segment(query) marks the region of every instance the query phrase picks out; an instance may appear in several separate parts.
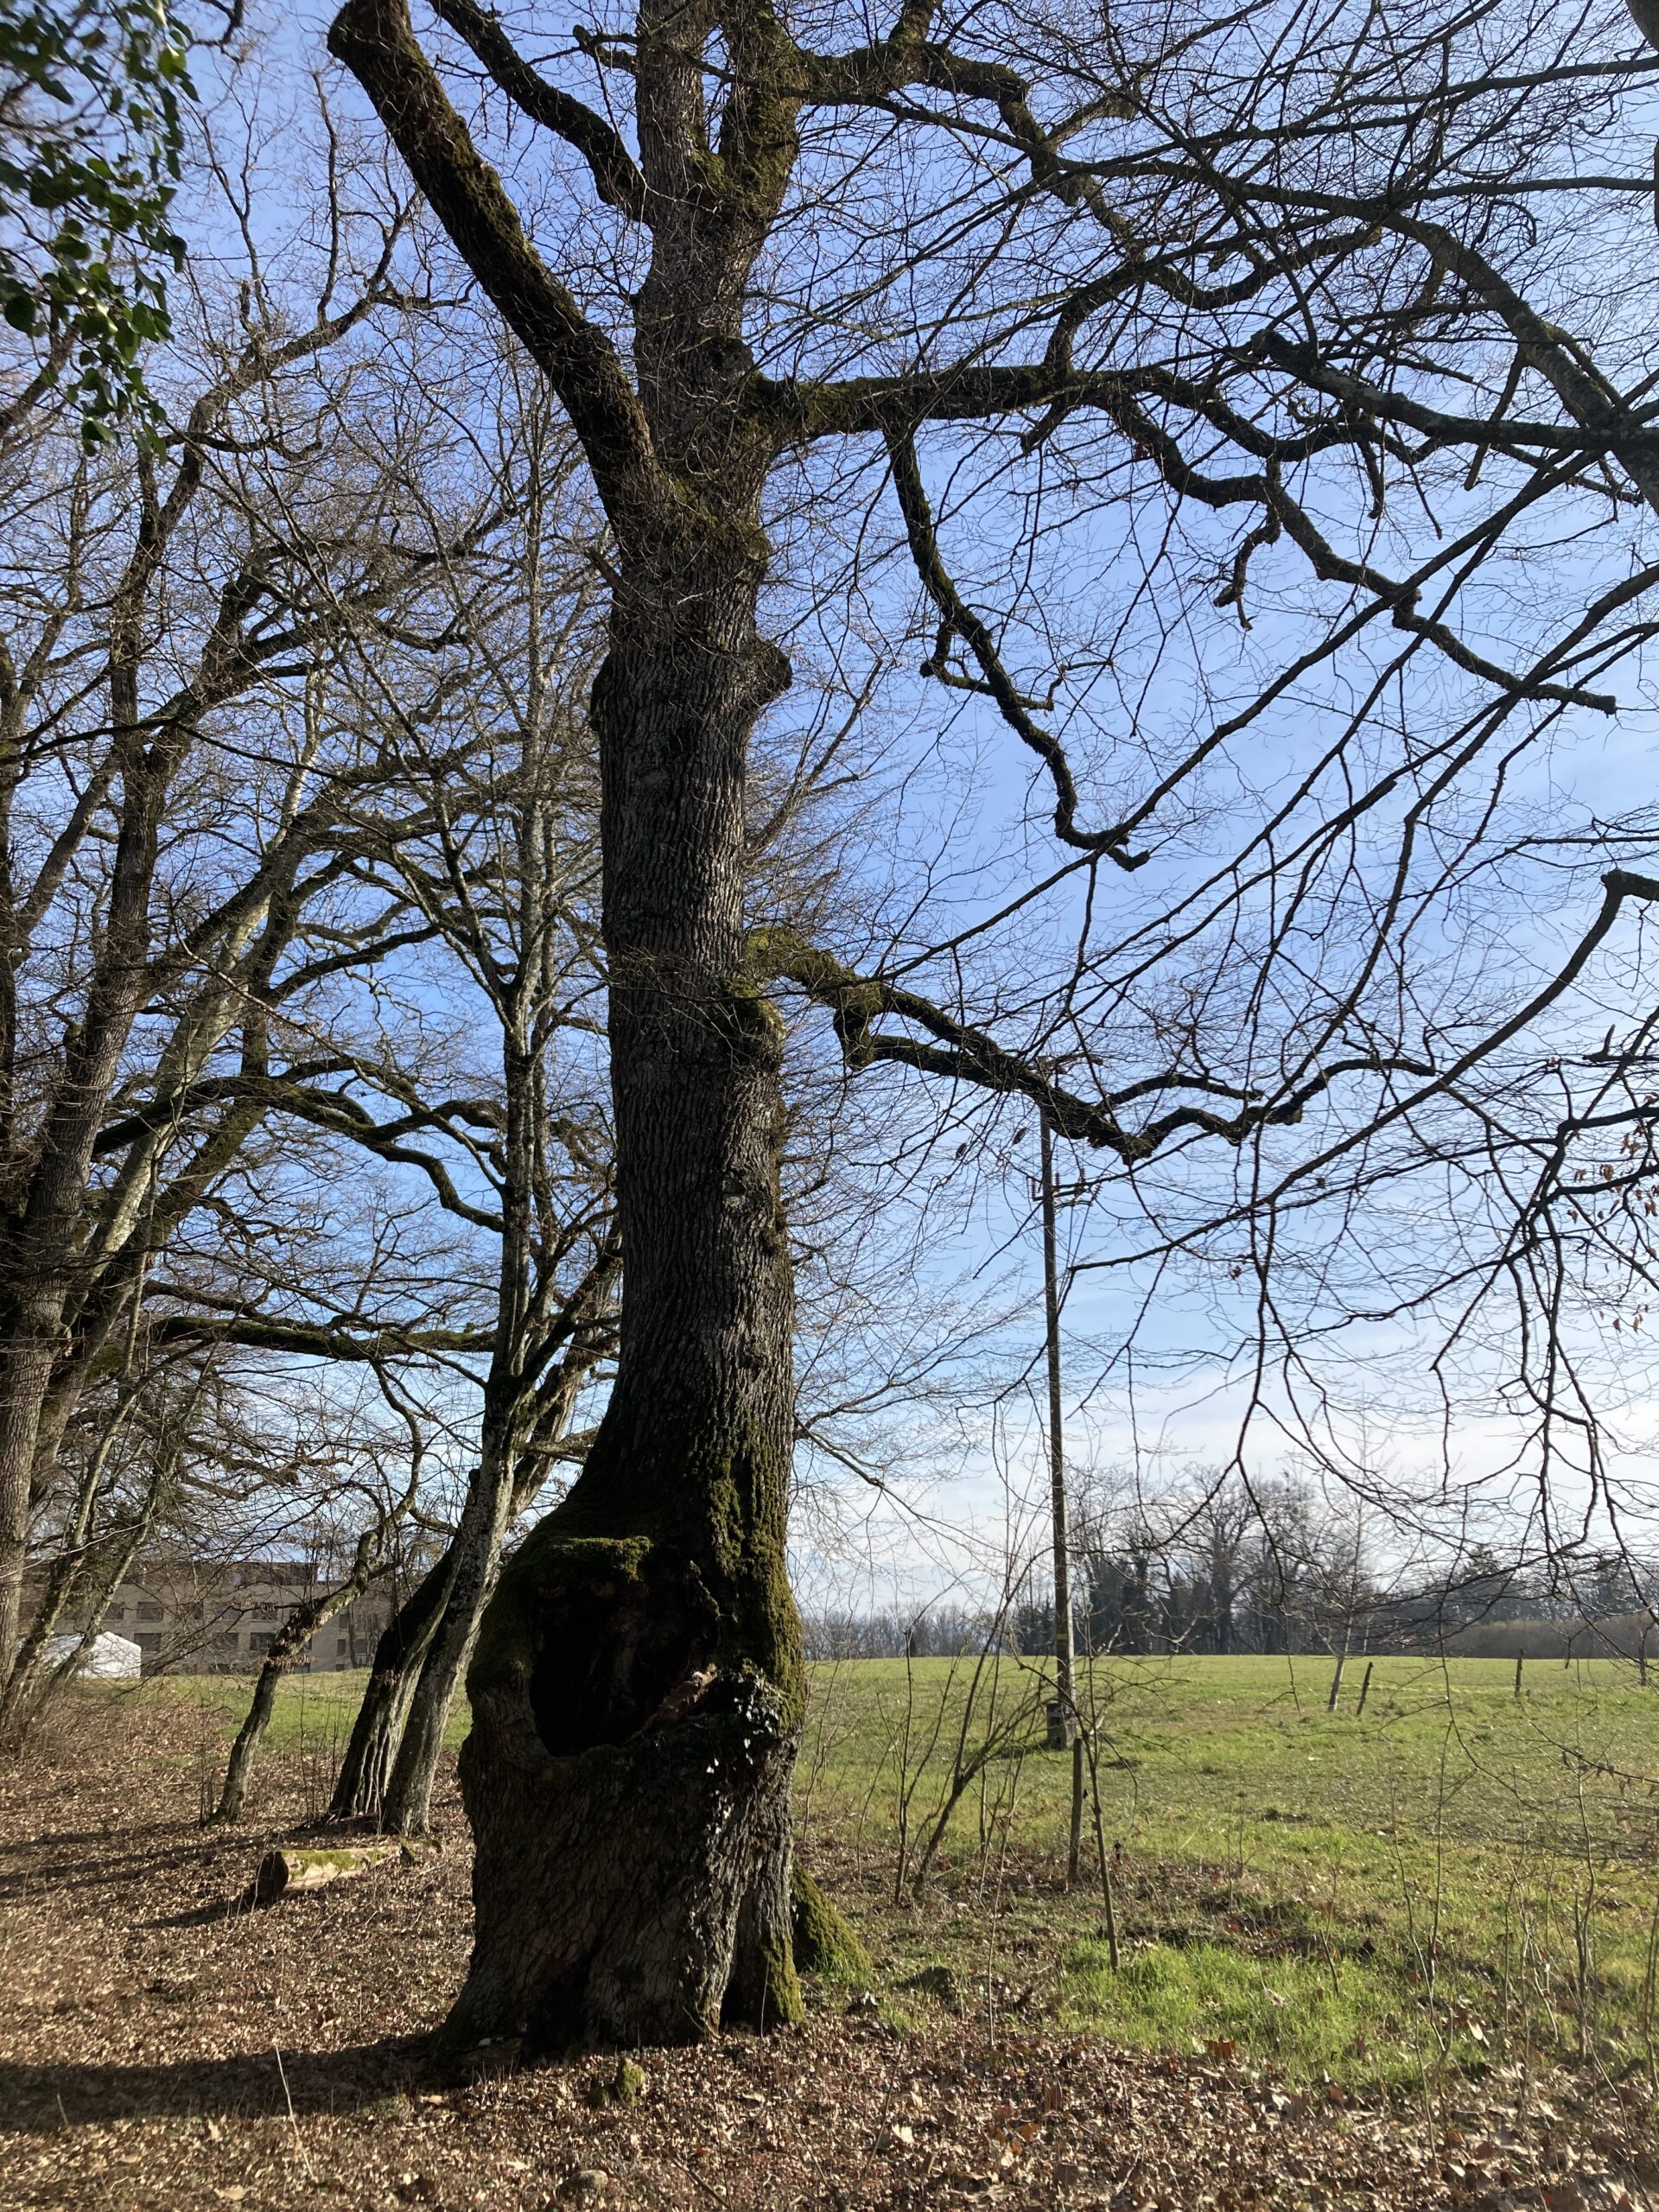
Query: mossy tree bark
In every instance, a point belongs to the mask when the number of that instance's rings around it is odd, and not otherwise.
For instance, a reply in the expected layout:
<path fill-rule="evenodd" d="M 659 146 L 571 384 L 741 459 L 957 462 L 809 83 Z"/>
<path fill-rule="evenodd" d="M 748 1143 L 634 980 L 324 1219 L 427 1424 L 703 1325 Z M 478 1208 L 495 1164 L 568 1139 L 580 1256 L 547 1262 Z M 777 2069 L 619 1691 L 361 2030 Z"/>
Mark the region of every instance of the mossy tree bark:
<path fill-rule="evenodd" d="M 634 302 L 633 374 L 536 252 L 415 38 L 403 0 L 347 0 L 329 42 L 361 82 L 453 240 L 560 393 L 607 507 L 617 566 L 606 657 L 590 704 L 601 751 L 603 907 L 624 1288 L 617 1372 L 605 1418 L 577 1484 L 507 1567 L 485 1618 L 468 1681 L 474 1718 L 461 1772 L 475 1840 L 474 1962 L 446 2032 L 452 2045 L 520 2036 L 544 2044 L 690 2041 L 731 2017 L 772 2025 L 799 2011 L 790 1946 L 789 1795 L 803 1701 L 799 1634 L 785 1568 L 785 1505 L 793 1432 L 791 1276 L 779 1188 L 782 1024 L 750 981 L 745 937 L 745 777 L 753 725 L 790 674 L 756 624 L 769 550 L 759 518 L 766 477 L 785 433 L 748 405 L 755 372 L 741 328 L 747 280 L 786 187 L 795 150 L 793 94 L 728 102 L 714 157 L 702 57 L 717 12 L 654 4 L 641 10 L 636 70 L 639 163 L 596 116 L 581 125 L 602 193 L 653 230 L 652 265 Z M 449 14 L 463 36 L 513 74 L 499 24 L 464 2 Z M 762 9 L 748 30 L 773 47 L 780 36 Z"/>
<path fill-rule="evenodd" d="M 922 673 L 988 701 L 1052 791 L 1052 836 L 1081 865 L 1138 869 L 1230 741 L 1357 632 L 1348 613 L 1212 734 L 1177 736 L 1155 785 L 1095 828 L 1049 702 L 1039 708 L 944 557 L 917 439 L 925 424 L 997 423 L 1031 457 L 1080 417 L 1116 432 L 1186 511 L 1250 518 L 1221 607 L 1238 603 L 1252 550 L 1287 541 L 1319 588 L 1312 619 L 1351 597 L 1508 701 L 1491 731 L 1523 700 L 1611 709 L 1608 696 L 1485 661 L 1420 594 L 1325 523 L 1325 455 L 1382 476 L 1402 461 L 1398 427 L 1486 452 L 1495 416 L 1423 412 L 1389 383 L 1430 372 L 1376 343 L 1384 326 L 1421 346 L 1422 269 L 1456 277 L 1484 343 L 1535 359 L 1591 453 L 1614 457 L 1659 508 L 1659 467 L 1604 385 L 1474 242 L 1413 198 L 1444 170 L 1403 140 L 1382 194 L 1369 124 L 1349 150 L 1351 193 L 1305 190 L 1303 127 L 1281 95 L 1306 78 L 1321 121 L 1400 109 L 1421 137 L 1421 48 L 1389 49 L 1372 94 L 1367 35 L 1331 69 L 1327 42 L 1211 61 L 1188 37 L 1092 41 L 1070 16 L 1010 41 L 989 18 L 900 0 L 837 54 L 799 45 L 774 0 L 641 0 L 574 40 L 605 88 L 592 107 L 525 57 L 481 0 L 431 0 L 432 10 L 514 115 L 564 143 L 527 172 L 571 249 L 562 272 L 539 253 L 413 32 L 405 0 L 346 0 L 330 32 L 468 269 L 547 377 L 580 442 L 606 516 L 611 648 L 592 705 L 602 747 L 605 914 L 626 1289 L 616 1390 L 587 1472 L 505 1578 L 480 1639 L 465 1784 L 478 1832 L 478 1949 L 454 2034 L 693 2036 L 721 2011 L 787 2006 L 778 1875 L 799 1677 L 781 1549 L 790 1421 L 789 1282 L 775 1185 L 779 1039 L 753 981 L 763 961 L 830 1012 L 849 1068 L 883 1063 L 1029 1099 L 1058 1134 L 1136 1163 L 1205 1138 L 1234 1147 L 1297 1123 L 1334 1082 L 1408 1076 L 1439 1102 L 1575 985 L 1626 900 L 1659 899 L 1659 881 L 1613 869 L 1599 918 L 1545 990 L 1446 1066 L 1424 1058 L 1422 1020 L 1370 995 L 1394 961 L 1363 949 L 1351 1005 L 1288 1013 L 1279 1076 L 1253 1021 L 1232 1077 L 1152 1020 L 1143 1071 L 1084 1096 L 1041 1061 L 890 977 L 861 978 L 782 925 L 746 952 L 741 925 L 743 754 L 753 720 L 785 675 L 756 630 L 766 473 L 786 448 L 880 437 L 917 578 L 938 623 Z M 1405 767 L 1351 767 L 1349 731 L 1306 786 L 1308 869 L 1351 870 L 1355 823 L 1383 819 Z M 1097 1007 L 1144 1003 L 1144 933 L 1121 976 L 1086 923 L 1063 1004 L 1100 960 Z M 795 169 L 801 111 L 815 111 L 814 157 L 788 244 L 750 283 Z M 1240 859 L 1205 930 L 1225 949 L 1264 880 Z M 1090 1090 L 1123 1046 L 1115 1018 L 1080 1057 Z M 1031 505 L 1025 597 L 1059 512 Z M 1337 270 L 1365 255 L 1362 324 L 1351 324 Z M 1346 366 L 1361 327 L 1377 378 L 1360 390 Z M 1519 450 L 1562 452 L 1560 427 L 1527 425 Z M 1308 343 L 1306 269 L 1319 266 L 1321 344 Z M 1434 129 L 1484 106 L 1449 86 Z M 1384 310 L 1375 290 L 1376 239 L 1393 240 Z M 1084 484 L 1098 465 L 1086 446 L 1053 480 Z M 745 329 L 762 329 L 779 374 L 758 369 Z M 1221 84 L 1231 86 L 1224 159 L 1212 126 Z M 1135 126 L 1109 149 L 1090 134 L 1109 118 Z M 1384 1087 L 1379 1128 L 1408 1111 Z M 836 11 L 791 11 L 827 32 Z M 1264 976 L 1291 958 L 1272 936 Z M 563 43 L 530 10 L 537 46 Z"/>
<path fill-rule="evenodd" d="M 628 637 L 622 623 L 594 702 L 604 758 L 606 932 L 612 961 L 611 1040 L 625 1287 L 617 1372 L 607 1414 L 580 1479 L 504 1571 L 468 1680 L 474 1723 L 461 1758 L 461 1784 L 474 1834 L 476 1931 L 473 1967 L 447 2031 L 457 2045 L 514 2035 L 555 2045 L 589 2037 L 626 2044 L 694 2040 L 728 2018 L 773 2025 L 799 2012 L 790 1948 L 789 1794 L 803 1696 L 798 1630 L 785 1569 L 785 1504 L 792 1439 L 791 1282 L 778 1180 L 782 1025 L 742 981 L 741 803 L 747 728 L 779 672 L 753 629 L 756 565 L 740 560 L 688 595 L 664 634 Z"/>
<path fill-rule="evenodd" d="M 1067 1135 L 1131 1147 L 1114 1116 L 1064 1099 L 1050 1078 L 906 994 L 879 993 L 779 931 L 769 949 L 745 941 L 745 777 L 753 728 L 790 672 L 757 623 L 769 551 L 761 518 L 766 476 L 784 450 L 821 437 L 886 436 L 919 572 L 950 629 L 978 642 L 988 688 L 1048 766 L 1063 840 L 1129 864 L 1121 830 L 1080 830 L 1071 770 L 997 667 L 990 639 L 946 588 L 911 439 L 916 423 L 1082 403 L 1065 347 L 1040 364 L 777 383 L 760 373 L 744 334 L 752 276 L 794 173 L 803 106 L 881 106 L 911 84 L 990 103 L 1045 190 L 1060 190 L 1058 166 L 1014 73 L 930 45 L 927 0 L 905 0 L 889 36 L 837 58 L 798 47 L 768 0 L 641 0 L 615 63 L 632 86 L 633 142 L 528 64 L 478 0 L 433 0 L 438 15 L 512 104 L 580 153 L 599 197 L 648 241 L 627 356 L 537 250 L 413 33 L 405 0 L 346 0 L 330 31 L 461 257 L 549 379 L 580 442 L 607 520 L 608 650 L 590 705 L 601 750 L 603 909 L 624 1290 L 618 1367 L 608 1409 L 581 1479 L 505 1571 L 479 1636 L 461 1782 L 475 1833 L 476 1949 L 449 2038 L 687 2040 L 728 2016 L 774 2023 L 798 2007 L 789 1943 L 788 1796 L 801 1708 L 800 1643 L 784 1565 L 785 1497 L 793 1432 L 791 1274 L 779 1192 L 781 1027 L 756 979 L 785 974 L 832 1008 L 849 1065 L 884 1058 L 1031 1095 Z M 921 1019 L 931 1040 L 871 1035 L 875 1014 Z"/>

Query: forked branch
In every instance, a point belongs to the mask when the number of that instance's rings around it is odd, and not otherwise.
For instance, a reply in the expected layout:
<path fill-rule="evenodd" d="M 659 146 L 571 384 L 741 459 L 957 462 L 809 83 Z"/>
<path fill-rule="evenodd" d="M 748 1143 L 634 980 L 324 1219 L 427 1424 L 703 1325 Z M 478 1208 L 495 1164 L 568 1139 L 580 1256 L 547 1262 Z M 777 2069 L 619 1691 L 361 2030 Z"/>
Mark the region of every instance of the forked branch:
<path fill-rule="evenodd" d="M 434 0 L 435 13 L 465 42 L 496 85 L 533 121 L 556 134 L 583 156 L 601 200 L 636 222 L 646 219 L 646 190 L 645 181 L 621 137 L 602 117 L 547 79 L 526 62 L 507 38 L 493 12 L 478 5 L 475 0 Z"/>
<path fill-rule="evenodd" d="M 537 252 L 496 171 L 482 158 L 413 33 L 404 0 L 347 0 L 329 29 L 329 51 L 356 75 L 437 217 L 478 282 L 545 373 L 571 418 L 620 543 L 628 550 L 664 510 L 666 495 L 643 410 L 608 335 L 582 315 L 575 297 Z"/>
<path fill-rule="evenodd" d="M 1045 764 L 1055 792 L 1054 830 L 1058 839 L 1076 849 L 1103 855 L 1127 871 L 1141 866 L 1147 855 L 1128 851 L 1128 831 L 1121 826 L 1088 832 L 1077 827 L 1077 790 L 1063 745 L 1039 723 L 1005 670 L 988 626 L 959 593 L 944 562 L 912 435 L 890 429 L 887 440 L 896 490 L 917 573 L 941 616 L 939 642 L 934 657 L 924 664 L 923 673 L 938 676 L 951 636 L 960 637 L 975 658 L 986 690 L 1013 731 Z"/>
<path fill-rule="evenodd" d="M 1314 1071 L 1289 1091 L 1270 1099 L 1175 1071 L 1090 1101 L 1065 1088 L 1042 1063 L 1009 1052 L 976 1026 L 957 1020 L 919 995 L 882 979 L 862 977 L 785 926 L 754 931 L 750 939 L 751 966 L 761 980 L 785 978 L 830 1012 L 847 1066 L 855 1071 L 881 1062 L 901 1065 L 1003 1095 L 1023 1096 L 1039 1109 L 1059 1135 L 1114 1153 L 1128 1165 L 1149 1158 L 1173 1137 L 1189 1132 L 1241 1144 L 1257 1130 L 1298 1122 L 1308 1104 L 1343 1076 L 1353 1073 L 1434 1075 L 1432 1065 L 1401 1058 L 1358 1053 Z M 1133 1128 L 1119 1117 L 1120 1106 L 1156 1090 L 1205 1092 L 1235 1098 L 1239 1109 L 1230 1115 L 1194 1104 L 1179 1104 Z M 884 1014 L 922 1030 L 931 1041 L 874 1025 Z"/>

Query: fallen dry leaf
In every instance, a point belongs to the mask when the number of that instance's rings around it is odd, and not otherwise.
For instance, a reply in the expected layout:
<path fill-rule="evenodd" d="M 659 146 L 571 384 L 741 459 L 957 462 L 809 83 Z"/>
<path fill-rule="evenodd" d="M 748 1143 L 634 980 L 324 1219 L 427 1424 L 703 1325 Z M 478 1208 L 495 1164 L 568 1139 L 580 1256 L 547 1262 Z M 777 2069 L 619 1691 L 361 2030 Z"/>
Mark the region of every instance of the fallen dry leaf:
<path fill-rule="evenodd" d="M 226 1834 L 196 1825 L 196 1745 L 179 1710 L 150 1708 L 143 1737 L 56 1770 L 0 1769 L 0 2205 L 7 2212 L 204 2212 L 226 2204 L 282 2212 L 385 2212 L 429 2202 L 446 2212 L 565 2212 L 582 2204 L 641 2212 L 960 2212 L 973 2205 L 1031 2212 L 1064 2202 L 1119 2212 L 1279 2212 L 1298 2204 L 1365 2204 L 1380 2212 L 1659 2212 L 1653 2126 L 1640 2083 L 1591 2096 L 1561 2076 L 1527 2109 L 1473 2088 L 1434 2130 L 1414 2105 L 1317 2094 L 1243 2072 L 1223 2037 L 1196 2057 L 1114 2050 L 1096 2041 L 935 2009 L 925 2031 L 902 2034 L 842 1994 L 799 2029 L 652 2056 L 648 2093 L 628 2103 L 586 2098 L 594 2063 L 515 2064 L 461 2088 L 434 2075 L 428 2037 L 463 1974 L 470 1933 L 467 1840 L 448 1778 L 437 1809 L 449 1849 L 372 1882 L 336 1885 L 265 1913 L 227 1911 L 263 1851 L 299 1825 L 316 1785 L 300 1762 L 271 1761 L 258 1825 Z M 59 1999 L 112 1986 L 136 1997 L 58 2010 Z M 156 1982 L 180 1994 L 163 2002 L 140 1994 Z M 279 2008 L 283 2075 L 270 2048 Z"/>

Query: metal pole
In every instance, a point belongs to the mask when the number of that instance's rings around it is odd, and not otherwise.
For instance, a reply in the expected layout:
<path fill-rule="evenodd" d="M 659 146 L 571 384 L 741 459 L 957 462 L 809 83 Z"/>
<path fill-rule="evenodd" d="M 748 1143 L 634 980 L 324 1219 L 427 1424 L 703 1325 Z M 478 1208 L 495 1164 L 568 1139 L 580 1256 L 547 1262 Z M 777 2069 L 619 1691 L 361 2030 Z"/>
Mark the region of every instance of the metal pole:
<path fill-rule="evenodd" d="M 1069 1564 L 1069 1543 L 1063 1438 L 1055 1191 L 1052 1128 L 1046 1112 L 1039 1122 L 1052 1511 L 1056 1698 L 1048 1708 L 1048 1743 L 1052 1749 L 1066 1749 L 1077 1740 L 1077 1729 Z"/>

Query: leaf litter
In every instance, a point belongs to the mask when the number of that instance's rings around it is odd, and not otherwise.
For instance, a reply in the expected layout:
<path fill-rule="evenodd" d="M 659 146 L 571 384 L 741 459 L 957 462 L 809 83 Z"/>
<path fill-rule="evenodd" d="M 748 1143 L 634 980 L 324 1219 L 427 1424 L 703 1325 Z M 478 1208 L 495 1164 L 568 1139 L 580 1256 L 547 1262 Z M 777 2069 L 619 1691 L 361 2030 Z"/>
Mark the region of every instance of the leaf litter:
<path fill-rule="evenodd" d="M 1433 2105 L 1289 2086 L 1242 2066 L 1224 2038 L 1192 2056 L 1128 2052 L 1030 2027 L 972 2003 L 920 2031 L 897 2027 L 867 1993 L 818 1992 L 807 2024 L 772 2037 L 728 2036 L 702 2048 L 517 2064 L 458 2082 L 435 2069 L 426 2042 L 463 1974 L 471 1924 L 466 1828 L 448 1774 L 436 1810 L 442 1850 L 415 1863 L 256 1910 L 245 1899 L 259 1855 L 299 1827 L 309 1793 L 297 1764 L 272 1760 L 257 1820 L 226 1832 L 199 1826 L 198 1748 L 178 1707 L 143 1700 L 106 1738 L 70 1738 L 0 1773 L 0 2204 L 9 2212 L 321 2212 L 321 2208 L 561 2212 L 568 2206 L 772 2212 L 899 2212 L 975 2206 L 1065 2212 L 1293 2212 L 1300 2207 L 1470 2207 L 1473 2212 L 1659 2212 L 1659 2141 L 1648 2086 L 1501 2070 Z"/>

